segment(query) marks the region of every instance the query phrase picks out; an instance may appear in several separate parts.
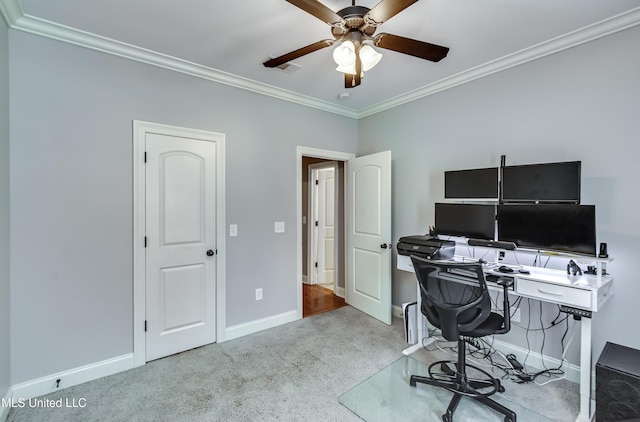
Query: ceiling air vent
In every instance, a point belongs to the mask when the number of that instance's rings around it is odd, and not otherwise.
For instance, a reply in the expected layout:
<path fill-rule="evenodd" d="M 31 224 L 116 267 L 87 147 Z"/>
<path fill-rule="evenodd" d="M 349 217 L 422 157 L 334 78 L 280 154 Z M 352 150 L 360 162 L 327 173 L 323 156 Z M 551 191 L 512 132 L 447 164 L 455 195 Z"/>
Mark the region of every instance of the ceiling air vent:
<path fill-rule="evenodd" d="M 283 72 L 288 74 L 292 74 L 302 68 L 298 65 L 291 62 L 287 62 L 275 67 L 275 69 L 278 69 Z M 270 56 L 271 60 L 274 57 Z"/>

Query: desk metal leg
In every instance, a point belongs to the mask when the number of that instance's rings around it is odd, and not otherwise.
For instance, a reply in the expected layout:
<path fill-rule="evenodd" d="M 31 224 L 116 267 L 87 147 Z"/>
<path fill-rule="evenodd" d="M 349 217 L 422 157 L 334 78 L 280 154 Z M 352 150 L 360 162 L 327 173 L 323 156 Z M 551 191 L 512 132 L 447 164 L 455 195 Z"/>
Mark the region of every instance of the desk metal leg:
<path fill-rule="evenodd" d="M 595 405 L 591 399 L 592 376 L 591 343 L 591 318 L 582 318 L 581 323 L 580 375 L 580 412 L 576 420 L 578 422 L 590 422 L 595 412 Z"/>
<path fill-rule="evenodd" d="M 418 342 L 416 344 L 404 349 L 402 352 L 405 356 L 407 356 L 421 349 L 425 345 L 429 344 L 435 340 L 432 338 L 428 339 L 427 342 L 423 342 L 423 319 L 421 311 L 421 296 L 420 287 L 419 283 L 416 283 L 417 289 L 416 309 L 417 325 L 417 336 Z"/>

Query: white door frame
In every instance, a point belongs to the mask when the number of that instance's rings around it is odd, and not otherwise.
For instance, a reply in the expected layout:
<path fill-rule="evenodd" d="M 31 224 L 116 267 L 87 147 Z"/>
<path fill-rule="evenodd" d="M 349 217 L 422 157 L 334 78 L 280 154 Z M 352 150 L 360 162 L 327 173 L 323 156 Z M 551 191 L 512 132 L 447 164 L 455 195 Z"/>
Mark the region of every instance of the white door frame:
<path fill-rule="evenodd" d="M 145 284 L 146 276 L 145 251 L 144 243 L 146 222 L 145 203 L 145 139 L 146 133 L 153 133 L 171 136 L 190 138 L 205 141 L 216 142 L 216 243 L 217 247 L 216 278 L 216 343 L 225 341 L 226 319 L 226 270 L 225 265 L 226 261 L 225 196 L 225 134 L 140 121 L 133 121 L 133 350 L 135 367 L 146 364 L 146 338 L 144 329 L 146 298 L 146 288 Z"/>
<path fill-rule="evenodd" d="M 313 277 L 311 276 L 314 271 L 314 257 L 318 254 L 316 249 L 318 245 L 317 231 L 314 228 L 313 222 L 309 218 L 314 213 L 313 209 L 317 204 L 318 200 L 314 201 L 315 196 L 311 191 L 312 188 L 316 193 L 318 188 L 314 185 L 309 189 L 308 214 L 307 219 L 308 233 L 307 268 L 307 278 L 309 284 L 317 284 L 317 275 Z M 334 173 L 337 181 L 338 173 L 338 164 L 336 160 L 328 162 L 316 163 L 309 165 L 308 179 L 310 184 L 313 176 L 318 170 L 327 169 L 334 169 Z M 338 206 L 339 202 L 337 197 L 339 189 L 335 189 L 334 194 L 334 214 L 338 220 Z M 334 265 L 337 265 L 338 261 L 337 256 L 339 248 L 334 247 Z M 334 293 L 336 290 L 337 278 L 337 271 L 334 280 Z M 337 237 L 337 233 L 334 238 L 334 244 Z"/>
<path fill-rule="evenodd" d="M 296 151 L 296 209 L 297 221 L 296 225 L 297 231 L 297 262 L 296 266 L 297 306 L 297 319 L 301 319 L 303 315 L 302 291 L 303 287 L 302 268 L 302 232 L 303 228 L 302 221 L 302 156 L 339 161 L 347 161 L 350 159 L 355 158 L 355 154 L 314 148 L 297 146 Z M 344 189 L 345 193 L 346 196 L 346 189 Z M 346 184 L 346 177 L 344 182 Z"/>

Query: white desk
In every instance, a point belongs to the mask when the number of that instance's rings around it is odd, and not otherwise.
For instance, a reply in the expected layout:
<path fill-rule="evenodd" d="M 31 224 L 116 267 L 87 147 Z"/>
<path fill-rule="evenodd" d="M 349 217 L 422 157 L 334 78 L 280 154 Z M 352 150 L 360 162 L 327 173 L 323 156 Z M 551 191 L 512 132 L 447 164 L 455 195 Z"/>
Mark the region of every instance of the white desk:
<path fill-rule="evenodd" d="M 602 264 L 608 260 L 597 260 L 597 275 L 570 276 L 564 271 L 535 267 L 521 266 L 531 274 L 522 274 L 516 271 L 512 273 L 502 273 L 494 269 L 487 269 L 484 273 L 505 276 L 514 278 L 513 294 L 519 296 L 594 312 L 599 311 L 613 295 L 613 277 L 602 275 Z M 592 365 L 591 318 L 581 318 L 580 378 L 580 411 L 577 422 L 591 421 L 595 411 L 595 399 L 591 396 L 592 376 Z M 397 255 L 397 268 L 405 271 L 414 272 L 413 266 L 409 256 Z M 422 348 L 423 329 L 421 324 L 417 323 L 418 343 L 404 350 L 405 356 Z M 417 286 L 417 312 L 420 316 L 421 302 L 420 286 Z"/>

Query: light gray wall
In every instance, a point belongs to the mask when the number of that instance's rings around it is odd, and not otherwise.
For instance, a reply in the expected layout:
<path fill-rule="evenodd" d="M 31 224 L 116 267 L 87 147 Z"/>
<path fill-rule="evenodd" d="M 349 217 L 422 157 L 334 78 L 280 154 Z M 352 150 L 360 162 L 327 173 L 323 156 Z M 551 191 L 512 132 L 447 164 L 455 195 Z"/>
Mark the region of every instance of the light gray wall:
<path fill-rule="evenodd" d="M 620 33 L 489 76 L 364 119 L 359 122 L 360 154 L 392 149 L 394 185 L 393 231 L 396 242 L 400 236 L 427 232 L 427 226 L 434 223 L 434 203 L 444 199 L 443 172 L 449 170 L 497 166 L 503 153 L 508 164 L 533 163 L 575 160 L 582 160 L 582 203 L 597 205 L 597 241 L 609 243 L 609 254 L 616 259 L 609 266 L 609 272 L 615 276 L 615 295 L 607 307 L 594 317 L 594 359 L 598 356 L 606 340 L 640 349 L 640 331 L 633 328 L 640 290 L 636 263 L 640 242 L 640 226 L 637 222 L 640 205 L 638 186 L 640 176 L 638 135 L 640 131 L 640 57 L 637 53 L 640 29 L 636 27 Z M 410 274 L 394 270 L 393 303 L 397 305 L 415 298 L 415 278 Z M 562 328 L 555 328 L 547 339 L 544 354 L 560 357 L 559 339 Z M 516 328 L 505 339 L 526 348 L 524 330 Z M 539 304 L 532 302 L 532 326 L 539 326 Z M 544 322 L 552 320 L 557 312 L 553 307 L 543 307 Z M 541 336 L 533 334 L 532 350 L 540 352 Z M 574 364 L 579 337 L 575 337 L 571 358 Z M 566 261 L 552 261 L 549 266 L 566 267 Z M 532 263 L 530 257 L 521 259 L 522 263 Z"/>
<path fill-rule="evenodd" d="M 10 206 L 9 197 L 9 103 L 8 29 L 4 20 L 0 17 L 0 398 L 4 397 L 10 385 L 10 284 L 10 241 L 9 210 Z"/>
<path fill-rule="evenodd" d="M 11 210 L 12 340 L 14 384 L 132 352 L 132 120 L 141 120 L 226 133 L 226 221 L 238 225 L 238 237 L 227 238 L 227 326 L 231 326 L 296 310 L 296 145 L 350 152 L 357 149 L 357 122 L 347 118 L 43 38 L 19 32 L 10 35 L 11 96 Z M 274 234 L 274 221 L 285 221 L 286 233 Z M 264 299 L 256 303 L 253 291 L 263 287 Z"/>

